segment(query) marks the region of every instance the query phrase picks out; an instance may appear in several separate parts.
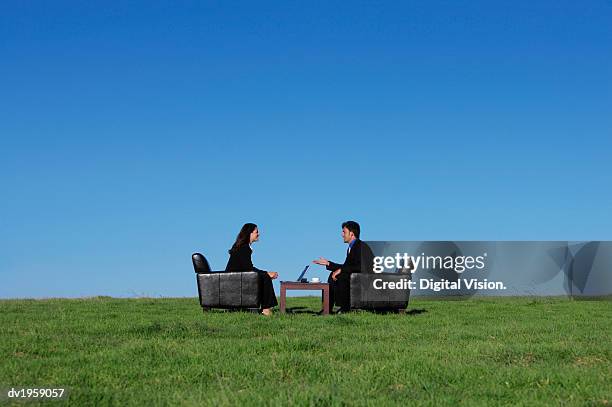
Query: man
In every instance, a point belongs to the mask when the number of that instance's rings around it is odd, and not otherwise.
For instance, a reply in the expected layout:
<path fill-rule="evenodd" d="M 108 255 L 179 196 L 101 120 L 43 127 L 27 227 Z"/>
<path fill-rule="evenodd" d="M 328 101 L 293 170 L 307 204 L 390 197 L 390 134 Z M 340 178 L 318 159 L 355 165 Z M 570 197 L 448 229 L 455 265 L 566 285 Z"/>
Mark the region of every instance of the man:
<path fill-rule="evenodd" d="M 348 243 L 347 255 L 343 264 L 334 263 L 322 257 L 312 261 L 313 263 L 325 266 L 331 272 L 328 279 L 330 286 L 330 304 L 339 306 L 338 314 L 350 311 L 350 276 L 352 273 L 367 272 L 372 272 L 373 255 L 371 250 L 368 245 L 359 239 L 360 233 L 360 227 L 358 223 L 353 221 L 347 221 L 342 224 L 342 236 L 344 243 Z"/>

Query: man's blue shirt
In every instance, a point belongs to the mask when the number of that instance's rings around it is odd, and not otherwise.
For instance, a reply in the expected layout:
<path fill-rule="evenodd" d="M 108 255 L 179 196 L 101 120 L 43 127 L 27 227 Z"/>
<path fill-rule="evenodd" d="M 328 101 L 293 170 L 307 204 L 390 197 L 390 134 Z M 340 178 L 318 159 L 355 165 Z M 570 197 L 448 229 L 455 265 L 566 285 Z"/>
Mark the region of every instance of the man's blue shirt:
<path fill-rule="evenodd" d="M 350 251 L 357 239 L 356 238 L 350 241 L 352 242 L 349 242 L 348 249 L 349 253 Z"/>

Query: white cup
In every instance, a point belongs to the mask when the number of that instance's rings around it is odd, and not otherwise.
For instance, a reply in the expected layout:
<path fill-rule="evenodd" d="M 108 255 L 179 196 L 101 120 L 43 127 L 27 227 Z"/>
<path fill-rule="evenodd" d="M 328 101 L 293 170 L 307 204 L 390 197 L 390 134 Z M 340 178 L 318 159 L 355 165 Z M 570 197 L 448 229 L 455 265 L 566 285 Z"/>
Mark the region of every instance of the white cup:
<path fill-rule="evenodd" d="M 312 279 L 311 277 L 311 282 L 314 283 L 319 283 L 320 281 L 321 280 L 317 277 L 313 277 Z"/>

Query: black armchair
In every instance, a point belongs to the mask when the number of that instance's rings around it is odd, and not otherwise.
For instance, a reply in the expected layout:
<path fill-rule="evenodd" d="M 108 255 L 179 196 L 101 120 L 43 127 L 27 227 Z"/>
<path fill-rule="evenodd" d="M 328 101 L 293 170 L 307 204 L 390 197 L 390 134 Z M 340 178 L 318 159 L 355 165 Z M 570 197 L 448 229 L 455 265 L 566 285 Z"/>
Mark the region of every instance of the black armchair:
<path fill-rule="evenodd" d="M 407 285 L 407 281 L 411 279 L 412 273 L 355 273 L 351 274 L 350 285 L 350 297 L 351 309 L 392 310 L 404 311 L 408 304 L 410 291 Z M 394 288 L 389 288 L 388 283 L 393 283 Z M 401 288 L 397 288 L 399 284 L 404 284 Z M 383 283 L 386 283 L 386 288 L 383 289 Z"/>
<path fill-rule="evenodd" d="M 192 262 L 196 275 L 200 304 L 205 312 L 211 308 L 236 309 L 241 309 L 258 308 L 260 303 L 261 291 L 261 280 L 258 272 L 254 271 L 235 272 L 215 271 L 211 271 L 209 264 L 205 257 L 199 253 L 192 254 Z"/>

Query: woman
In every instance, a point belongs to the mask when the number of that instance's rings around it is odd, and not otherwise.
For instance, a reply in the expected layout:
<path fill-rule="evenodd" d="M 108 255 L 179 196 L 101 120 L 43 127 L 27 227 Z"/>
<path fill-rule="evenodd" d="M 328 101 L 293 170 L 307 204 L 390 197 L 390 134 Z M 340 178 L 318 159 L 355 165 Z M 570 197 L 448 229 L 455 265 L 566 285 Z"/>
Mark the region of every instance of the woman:
<path fill-rule="evenodd" d="M 240 272 L 245 271 L 257 271 L 262 281 L 262 291 L 261 302 L 262 314 L 268 316 L 272 315 L 272 308 L 277 305 L 277 301 L 272 284 L 272 279 L 278 278 L 278 273 L 274 272 L 267 272 L 254 267 L 251 258 L 252 250 L 250 245 L 258 240 L 259 236 L 257 225 L 250 223 L 245 223 L 241 229 L 232 247 L 229 251 L 230 257 L 226 267 L 226 271 L 236 271 Z"/>

